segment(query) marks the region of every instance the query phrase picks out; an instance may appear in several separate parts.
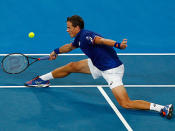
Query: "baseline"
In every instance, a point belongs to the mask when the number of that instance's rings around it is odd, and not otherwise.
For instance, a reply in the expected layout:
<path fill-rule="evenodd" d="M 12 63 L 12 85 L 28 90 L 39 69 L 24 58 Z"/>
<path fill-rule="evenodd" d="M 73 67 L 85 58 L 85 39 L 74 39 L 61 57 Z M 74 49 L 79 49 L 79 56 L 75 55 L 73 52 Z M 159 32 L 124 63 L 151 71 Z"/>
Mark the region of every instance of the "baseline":
<path fill-rule="evenodd" d="M 48 87 L 51 88 L 49 87 L 54 88 L 59 88 L 62 87 L 60 88 L 65 87 L 85 87 L 90 88 L 99 86 L 102 87 L 110 87 L 107 85 L 52 85 Z M 175 86 L 175 85 L 125 85 L 125 87 L 130 87 L 128 88 L 137 87 L 141 87 L 139 88 L 146 87 L 151 88 L 158 87 L 162 88 L 169 87 L 174 88 Z M 33 88 L 33 87 L 19 86 L 0 86 L 0 88 Z M 39 86 L 38 88 L 40 88 Z"/>

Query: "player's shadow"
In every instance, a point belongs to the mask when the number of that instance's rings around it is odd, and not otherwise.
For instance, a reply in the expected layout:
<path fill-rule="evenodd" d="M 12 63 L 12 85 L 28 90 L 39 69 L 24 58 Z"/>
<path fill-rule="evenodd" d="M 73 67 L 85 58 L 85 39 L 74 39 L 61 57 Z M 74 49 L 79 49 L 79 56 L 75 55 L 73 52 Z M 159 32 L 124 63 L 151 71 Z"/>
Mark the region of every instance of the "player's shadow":
<path fill-rule="evenodd" d="M 36 88 L 33 88 L 31 89 L 36 98 L 37 103 L 39 103 L 37 108 L 39 109 L 39 113 L 26 117 L 28 118 L 23 118 L 20 120 L 19 120 L 20 122 L 25 124 L 34 125 L 37 123 L 37 125 L 38 125 L 44 129 L 46 128 L 50 129 L 54 129 L 56 130 L 64 128 L 64 122 L 68 120 L 69 120 L 69 114 L 71 110 L 71 109 L 68 103 L 66 104 L 65 100 L 66 96 L 67 98 L 66 93 L 62 93 L 62 90 L 57 91 L 52 88 L 44 88 L 40 89 Z"/>
<path fill-rule="evenodd" d="M 25 125 L 29 125 L 32 127 L 35 125 L 39 126 L 40 128 L 52 130 L 68 130 L 73 129 L 71 128 L 78 129 L 87 126 L 89 121 L 92 124 L 91 122 L 94 117 L 95 121 L 99 117 L 100 118 L 104 116 L 102 115 L 112 116 L 115 114 L 114 113 L 108 104 L 104 103 L 101 103 L 101 101 L 97 102 L 96 99 L 100 99 L 102 97 L 94 97 L 95 100 L 89 99 L 88 98 L 90 97 L 83 93 L 79 92 L 76 90 L 71 90 L 68 88 L 39 88 L 41 89 L 35 88 L 31 88 L 32 93 L 36 96 L 35 100 L 36 100 L 38 104 L 36 104 L 37 108 L 39 111 L 37 113 L 33 113 L 33 114 L 26 117 L 26 116 L 20 119 L 19 122 Z M 105 119 L 100 121 L 110 124 L 109 120 L 104 118 Z M 101 122 L 97 121 L 96 124 L 101 124 Z M 89 128 L 94 128 L 92 127 L 86 127 Z M 86 97 L 87 96 L 87 100 Z"/>

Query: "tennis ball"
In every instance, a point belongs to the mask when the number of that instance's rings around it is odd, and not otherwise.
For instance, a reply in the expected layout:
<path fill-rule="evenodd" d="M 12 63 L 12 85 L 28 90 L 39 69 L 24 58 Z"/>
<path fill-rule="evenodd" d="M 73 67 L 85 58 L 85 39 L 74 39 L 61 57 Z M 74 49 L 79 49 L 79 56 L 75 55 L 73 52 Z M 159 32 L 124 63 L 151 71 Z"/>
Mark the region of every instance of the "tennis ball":
<path fill-rule="evenodd" d="M 34 32 L 30 32 L 28 35 L 29 38 L 33 38 L 35 36 Z"/>

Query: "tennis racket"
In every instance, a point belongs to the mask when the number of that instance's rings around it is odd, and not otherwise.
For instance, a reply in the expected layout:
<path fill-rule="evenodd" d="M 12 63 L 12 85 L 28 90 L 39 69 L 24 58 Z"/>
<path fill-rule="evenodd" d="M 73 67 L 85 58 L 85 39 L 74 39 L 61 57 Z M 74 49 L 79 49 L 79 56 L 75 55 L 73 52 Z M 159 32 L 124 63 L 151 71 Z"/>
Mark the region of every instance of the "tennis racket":
<path fill-rule="evenodd" d="M 30 57 L 20 53 L 11 53 L 13 54 L 9 54 L 2 59 L 1 64 L 4 72 L 8 73 L 9 74 L 18 74 L 26 70 L 29 66 L 38 61 L 43 60 L 49 60 L 50 56 L 46 56 L 38 58 Z"/>

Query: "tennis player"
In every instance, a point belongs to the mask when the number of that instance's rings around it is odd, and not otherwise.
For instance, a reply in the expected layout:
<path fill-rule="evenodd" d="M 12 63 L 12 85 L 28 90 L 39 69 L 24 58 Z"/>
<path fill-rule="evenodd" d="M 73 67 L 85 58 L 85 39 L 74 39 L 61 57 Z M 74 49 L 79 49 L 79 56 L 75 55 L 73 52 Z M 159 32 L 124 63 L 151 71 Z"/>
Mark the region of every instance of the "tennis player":
<path fill-rule="evenodd" d="M 113 40 L 104 38 L 100 35 L 96 33 L 84 29 L 84 21 L 79 15 L 75 15 L 67 18 L 67 31 L 71 37 L 75 37 L 74 41 L 70 44 L 66 44 L 54 50 L 50 55 L 50 59 L 53 60 L 59 55 L 57 54 L 65 53 L 69 52 L 79 47 L 89 58 L 76 62 L 72 62 L 64 66 L 58 68 L 53 71 L 41 76 L 39 76 L 25 83 L 26 86 L 33 87 L 45 87 L 49 86 L 49 80 L 56 78 L 62 78 L 67 76 L 72 73 L 83 73 L 92 74 L 93 79 L 96 79 L 101 76 L 106 80 L 109 85 L 112 92 L 118 102 L 123 108 L 132 109 L 149 110 L 153 110 L 159 112 L 162 116 L 166 116 L 168 119 L 172 119 L 173 110 L 173 106 L 172 104 L 164 106 L 162 105 L 156 104 L 141 100 L 131 100 L 128 96 L 127 92 L 123 84 L 122 79 L 124 72 L 124 66 L 118 57 L 116 52 L 113 48 L 124 49 L 127 47 L 127 39 L 123 39 L 121 43 Z"/>

